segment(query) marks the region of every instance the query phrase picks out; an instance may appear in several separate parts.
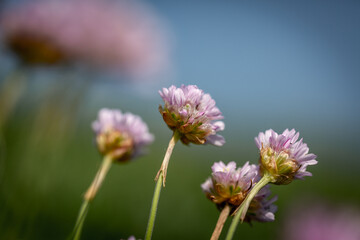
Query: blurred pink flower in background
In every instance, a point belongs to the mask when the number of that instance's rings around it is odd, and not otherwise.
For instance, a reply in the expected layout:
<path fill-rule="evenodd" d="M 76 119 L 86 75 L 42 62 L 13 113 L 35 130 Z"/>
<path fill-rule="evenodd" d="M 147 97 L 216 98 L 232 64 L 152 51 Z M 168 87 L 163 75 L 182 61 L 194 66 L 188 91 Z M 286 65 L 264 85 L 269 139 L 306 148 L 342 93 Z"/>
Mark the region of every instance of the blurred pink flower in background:
<path fill-rule="evenodd" d="M 81 61 L 99 67 L 118 71 L 134 76 L 148 76 L 166 70 L 168 62 L 168 38 L 162 24 L 152 11 L 136 1 L 85 0 L 39 0 L 32 2 L 18 5 L 5 11 L 1 20 L 1 25 L 4 39 L 11 49 L 27 63 L 53 64 L 65 61 Z"/>
<path fill-rule="evenodd" d="M 360 210 L 349 206 L 340 207 L 331 205 L 325 202 L 313 201 L 302 201 L 301 207 L 298 205 L 293 208 L 285 220 L 285 226 L 282 233 L 282 239 L 287 240 L 360 240 Z"/>

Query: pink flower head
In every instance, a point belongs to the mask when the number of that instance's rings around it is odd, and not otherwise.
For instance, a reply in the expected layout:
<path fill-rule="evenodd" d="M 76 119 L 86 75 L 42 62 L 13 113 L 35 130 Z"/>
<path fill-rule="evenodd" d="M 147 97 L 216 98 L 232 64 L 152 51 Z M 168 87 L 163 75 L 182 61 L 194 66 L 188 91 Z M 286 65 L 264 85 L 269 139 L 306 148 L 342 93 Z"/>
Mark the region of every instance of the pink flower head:
<path fill-rule="evenodd" d="M 212 177 L 208 178 L 201 186 L 206 196 L 220 208 L 224 207 L 226 203 L 231 207 L 233 211 L 241 204 L 254 184 L 256 183 L 259 178 L 258 171 L 258 167 L 255 165 L 250 165 L 247 161 L 243 167 L 236 169 L 236 162 L 230 162 L 227 166 L 222 162 L 217 162 L 212 167 Z M 276 199 L 276 198 L 269 200 L 270 191 L 268 187 L 264 187 L 254 198 L 250 204 L 249 209 L 244 220 L 249 222 L 253 220 L 260 221 L 270 221 L 274 220 L 274 212 L 276 211 L 276 207 L 272 204 Z"/>
<path fill-rule="evenodd" d="M 159 93 L 165 103 L 164 107 L 160 106 L 159 110 L 162 115 L 164 120 L 170 129 L 177 131 L 181 134 L 181 140 L 184 144 L 188 144 L 191 142 L 195 144 L 199 144 L 210 143 L 217 146 L 222 146 L 225 142 L 224 138 L 216 133 L 225 129 L 225 123 L 221 121 L 215 121 L 223 118 L 222 114 L 216 106 L 214 101 L 209 94 L 204 94 L 204 92 L 195 85 L 189 85 L 187 86 L 183 85 L 179 88 L 172 86 L 169 88 L 164 88 Z"/>
<path fill-rule="evenodd" d="M 105 155 L 111 154 L 115 160 L 122 161 L 126 161 L 141 154 L 145 146 L 150 144 L 154 139 L 153 135 L 149 133 L 147 125 L 142 120 L 139 116 L 129 113 L 123 113 L 119 110 L 103 109 L 99 110 L 98 119 L 92 123 L 92 127 L 96 134 L 97 144 L 100 152 Z"/>
<path fill-rule="evenodd" d="M 5 40 L 11 49 L 15 51 L 26 63 L 54 64 L 59 62 L 73 60 L 80 61 L 101 67 L 119 70 L 126 73 L 147 75 L 160 70 L 167 64 L 167 41 L 163 30 L 159 21 L 150 10 L 139 4 L 131 1 L 87 0 L 36 0 L 5 11 L 0 23 Z"/>
<path fill-rule="evenodd" d="M 266 173 L 272 175 L 272 182 L 276 184 L 288 184 L 294 179 L 301 179 L 305 176 L 311 176 L 312 174 L 306 171 L 307 166 L 317 164 L 316 155 L 309 153 L 309 149 L 305 143 L 303 143 L 303 139 L 298 140 L 300 134 L 293 129 L 289 131 L 288 128 L 280 135 L 271 129 L 264 132 L 266 133 L 260 132 L 257 138 L 255 138 L 255 142 L 260 151 L 260 167 L 263 174 Z"/>

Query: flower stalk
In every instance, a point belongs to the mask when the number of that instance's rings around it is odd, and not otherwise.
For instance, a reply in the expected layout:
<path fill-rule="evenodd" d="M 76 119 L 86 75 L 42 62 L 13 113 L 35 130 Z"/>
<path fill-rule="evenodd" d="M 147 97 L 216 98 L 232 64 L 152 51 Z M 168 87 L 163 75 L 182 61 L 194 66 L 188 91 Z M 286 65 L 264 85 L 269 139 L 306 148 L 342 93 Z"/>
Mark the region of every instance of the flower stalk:
<path fill-rule="evenodd" d="M 92 183 L 84 196 L 84 200 L 90 202 L 94 199 L 106 176 L 110 168 L 113 161 L 112 156 L 110 155 L 106 155 L 104 158 L 102 163 Z"/>
<path fill-rule="evenodd" d="M 80 239 L 83 225 L 88 211 L 90 202 L 85 200 L 84 200 L 80 209 L 77 220 L 75 224 L 75 226 L 72 234 L 73 238 L 69 238 L 69 240 L 72 239 Z"/>
<path fill-rule="evenodd" d="M 152 202 L 148 224 L 146 232 L 145 239 L 147 240 L 151 239 L 156 216 L 157 208 L 160 196 L 161 190 L 161 186 L 163 178 L 163 173 L 161 172 L 160 174 L 157 182 L 156 185 Z"/>
<path fill-rule="evenodd" d="M 170 141 L 165 155 L 160 169 L 157 174 L 155 181 L 157 181 L 153 197 L 147 228 L 145 236 L 145 240 L 149 240 L 151 239 L 155 221 L 158 203 L 159 201 L 161 190 L 161 183 L 165 188 L 166 174 L 170 158 L 175 145 L 180 138 L 180 134 L 176 131 L 174 131 L 174 133 Z"/>
<path fill-rule="evenodd" d="M 170 141 L 165 155 L 160 169 L 157 174 L 155 178 L 155 182 L 156 181 L 158 180 L 161 173 L 163 174 L 163 180 L 162 178 L 163 186 L 164 188 L 165 186 L 167 171 L 168 166 L 171 155 L 175 145 L 180 138 L 180 134 L 178 131 L 174 131 L 173 135 Z"/>
<path fill-rule="evenodd" d="M 260 180 L 260 181 L 256 183 L 252 189 L 248 194 L 238 209 L 237 208 L 233 214 L 234 215 L 235 214 L 229 229 L 226 237 L 225 240 L 230 240 L 232 239 L 240 219 L 241 219 L 241 222 L 245 219 L 246 213 L 248 209 L 251 202 L 258 192 L 271 181 L 271 176 L 267 174 L 265 174 Z"/>
<path fill-rule="evenodd" d="M 222 231 L 224 225 L 230 213 L 231 208 L 227 203 L 224 208 L 222 210 L 220 214 L 216 225 L 210 240 L 218 240 Z"/>
<path fill-rule="evenodd" d="M 113 158 L 109 155 L 105 155 L 105 156 L 101 165 L 92 183 L 88 189 L 84 196 L 84 200 L 80 209 L 76 223 L 73 232 L 72 236 L 74 236 L 73 240 L 77 240 L 80 239 L 82 229 L 88 210 L 90 204 L 95 197 L 105 178 L 110 168 L 113 161 Z"/>

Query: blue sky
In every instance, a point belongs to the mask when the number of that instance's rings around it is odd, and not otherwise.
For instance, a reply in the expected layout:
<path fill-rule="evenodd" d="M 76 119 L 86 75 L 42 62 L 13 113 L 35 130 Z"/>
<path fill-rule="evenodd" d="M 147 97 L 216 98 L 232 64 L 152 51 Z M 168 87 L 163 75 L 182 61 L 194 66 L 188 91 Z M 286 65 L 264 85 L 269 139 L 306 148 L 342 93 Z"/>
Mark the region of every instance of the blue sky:
<path fill-rule="evenodd" d="M 281 122 L 295 127 L 301 122 L 308 126 L 330 129 L 354 128 L 358 132 L 360 94 L 358 94 L 360 87 L 360 30 L 358 26 L 360 19 L 360 1 L 294 1 L 224 1 L 146 1 L 161 16 L 173 36 L 173 56 L 174 76 L 166 83 L 162 83 L 147 93 L 156 103 L 160 100 L 156 90 L 163 86 L 186 84 L 195 84 L 213 96 L 229 121 L 243 117 L 252 123 L 260 124 L 266 122 L 270 124 Z"/>

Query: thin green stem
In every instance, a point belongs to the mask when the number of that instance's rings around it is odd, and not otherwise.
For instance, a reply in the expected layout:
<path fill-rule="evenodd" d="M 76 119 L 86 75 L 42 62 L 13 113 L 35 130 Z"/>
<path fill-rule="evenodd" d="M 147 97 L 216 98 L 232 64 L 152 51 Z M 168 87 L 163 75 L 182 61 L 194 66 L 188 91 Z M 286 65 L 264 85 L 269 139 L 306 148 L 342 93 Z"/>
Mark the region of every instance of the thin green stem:
<path fill-rule="evenodd" d="M 269 176 L 265 174 L 260 180 L 260 181 L 256 183 L 245 199 L 237 210 L 235 215 L 230 226 L 226 237 L 225 240 L 230 240 L 232 239 L 240 219 L 241 219 L 242 222 L 244 219 L 249 206 L 252 200 L 259 191 L 266 185 L 270 182 L 270 176 Z"/>
<path fill-rule="evenodd" d="M 156 216 L 158 202 L 160 197 L 161 187 L 163 176 L 162 172 L 161 172 L 156 184 L 156 188 L 155 189 L 150 212 L 150 217 L 149 217 L 147 229 L 145 237 L 146 240 L 150 240 L 151 239 L 154 225 Z"/>
<path fill-rule="evenodd" d="M 80 209 L 76 223 L 74 229 L 72 236 L 73 236 L 73 239 L 80 239 L 82 229 L 84 222 L 85 219 L 87 214 L 90 203 L 89 201 L 84 200 Z"/>
<path fill-rule="evenodd" d="M 180 134 L 176 131 L 175 131 L 170 141 L 165 155 L 160 169 L 157 174 L 155 181 L 157 181 L 152 201 L 151 209 L 146 232 L 145 236 L 145 240 L 151 240 L 153 230 L 156 216 L 157 208 L 160 196 L 161 190 L 161 182 L 165 188 L 166 175 L 168 164 L 173 150 L 176 143 L 179 139 L 180 138 Z"/>
<path fill-rule="evenodd" d="M 90 204 L 95 197 L 97 192 L 101 186 L 103 181 L 109 170 L 113 161 L 112 157 L 110 155 L 106 155 L 104 158 L 102 163 L 92 183 L 84 196 L 84 199 L 78 215 L 78 216 L 73 232 L 70 239 L 79 240 L 81 235 L 83 225 L 85 221 L 86 217 Z"/>

